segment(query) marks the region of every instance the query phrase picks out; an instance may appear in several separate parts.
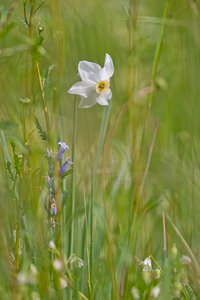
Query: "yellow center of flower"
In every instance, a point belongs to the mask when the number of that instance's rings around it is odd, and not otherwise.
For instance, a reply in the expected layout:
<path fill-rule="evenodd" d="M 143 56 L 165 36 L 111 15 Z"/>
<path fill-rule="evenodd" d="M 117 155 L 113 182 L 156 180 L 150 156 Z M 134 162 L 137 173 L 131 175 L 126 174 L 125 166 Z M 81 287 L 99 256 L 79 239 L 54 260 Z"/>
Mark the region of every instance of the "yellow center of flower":
<path fill-rule="evenodd" d="M 103 81 L 99 82 L 96 86 L 96 89 L 97 93 L 104 93 L 109 87 L 109 82 L 107 81 Z"/>

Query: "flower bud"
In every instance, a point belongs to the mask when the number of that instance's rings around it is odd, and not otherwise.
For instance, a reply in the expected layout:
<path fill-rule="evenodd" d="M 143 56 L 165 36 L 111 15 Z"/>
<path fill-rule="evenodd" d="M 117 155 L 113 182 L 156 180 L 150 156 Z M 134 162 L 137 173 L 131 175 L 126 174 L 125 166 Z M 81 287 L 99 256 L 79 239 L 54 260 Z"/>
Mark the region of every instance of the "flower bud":
<path fill-rule="evenodd" d="M 171 249 L 171 253 L 173 258 L 177 258 L 176 257 L 178 253 L 178 252 L 177 248 L 175 244 L 174 243 Z"/>
<path fill-rule="evenodd" d="M 53 267 L 57 272 L 58 270 L 58 272 L 62 270 L 63 266 L 63 264 L 61 260 L 57 259 L 53 261 Z"/>
<path fill-rule="evenodd" d="M 44 27 L 40 25 L 39 24 L 38 29 L 39 34 L 40 34 L 44 31 Z"/>
<path fill-rule="evenodd" d="M 159 296 L 160 292 L 160 287 L 158 286 L 156 286 L 152 288 L 151 293 L 150 292 L 151 297 L 156 298 Z"/>
<path fill-rule="evenodd" d="M 152 277 L 151 276 L 151 272 L 145 271 L 143 271 L 142 276 L 143 274 L 143 279 L 144 281 L 147 285 L 150 284 Z"/>
<path fill-rule="evenodd" d="M 134 299 L 140 299 L 140 296 L 139 291 L 136 287 L 132 287 L 131 292 L 132 295 Z"/>
<path fill-rule="evenodd" d="M 154 275 L 155 279 L 159 279 L 160 277 L 160 273 L 161 275 L 160 268 L 159 270 L 158 268 L 154 270 Z"/>
<path fill-rule="evenodd" d="M 177 281 L 176 283 L 175 281 L 174 292 L 174 298 L 179 298 L 181 294 L 182 287 L 181 283 Z"/>

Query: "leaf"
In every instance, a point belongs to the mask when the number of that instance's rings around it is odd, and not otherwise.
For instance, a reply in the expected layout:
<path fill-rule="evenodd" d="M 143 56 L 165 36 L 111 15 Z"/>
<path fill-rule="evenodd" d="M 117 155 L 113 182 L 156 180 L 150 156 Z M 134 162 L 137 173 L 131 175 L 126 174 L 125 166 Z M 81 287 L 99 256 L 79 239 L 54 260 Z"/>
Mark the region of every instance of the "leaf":
<path fill-rule="evenodd" d="M 14 16 L 28 29 L 28 25 L 25 20 L 25 19 L 19 16 L 13 12 L 12 11 L 8 11 L 8 14 L 10 14 Z"/>
<path fill-rule="evenodd" d="M 26 97 L 21 97 L 20 100 L 21 103 L 27 105 L 28 103 L 29 105 L 31 101 L 30 98 Z"/>
<path fill-rule="evenodd" d="M 16 171 L 16 175 L 19 175 L 21 171 L 22 161 L 22 155 L 18 155 L 16 152 L 16 146 L 13 140 L 11 140 L 11 144 L 13 152 L 14 164 L 15 169 Z"/>
<path fill-rule="evenodd" d="M 148 214 L 148 213 L 159 205 L 160 199 L 158 198 L 154 198 L 156 199 L 152 199 L 147 202 L 143 208 L 143 211 L 144 215 Z"/>
<path fill-rule="evenodd" d="M 13 23 L 10 23 L 5 26 L 0 32 L 0 42 L 2 42 L 2 41 L 10 31 L 15 25 L 14 21 Z"/>
<path fill-rule="evenodd" d="M 43 140 L 47 141 L 48 140 L 47 133 L 47 132 L 43 130 L 36 116 L 35 115 L 35 120 L 36 128 L 37 128 L 40 135 L 42 139 Z"/>
<path fill-rule="evenodd" d="M 10 179 L 13 181 L 14 181 L 14 175 L 12 169 L 11 163 L 12 162 L 8 161 L 6 163 L 6 168 L 9 174 Z"/>
<path fill-rule="evenodd" d="M 44 0 L 43 2 L 41 2 L 39 6 L 35 9 L 33 14 L 37 14 L 35 13 L 42 7 L 45 2 Z"/>
<path fill-rule="evenodd" d="M 38 61 L 40 58 L 40 48 L 44 40 L 44 37 L 41 35 L 37 36 L 33 41 L 33 42 L 31 50 L 32 54 L 34 59 Z"/>
<path fill-rule="evenodd" d="M 44 74 L 43 75 L 42 81 L 43 83 L 43 87 L 45 88 L 49 80 L 49 75 L 51 71 L 52 69 L 53 71 L 53 68 L 57 65 L 54 64 L 52 65 L 46 69 L 45 70 Z"/>
<path fill-rule="evenodd" d="M 71 174 L 72 173 L 72 169 L 71 169 L 67 171 L 63 174 L 62 178 L 63 178 Z"/>

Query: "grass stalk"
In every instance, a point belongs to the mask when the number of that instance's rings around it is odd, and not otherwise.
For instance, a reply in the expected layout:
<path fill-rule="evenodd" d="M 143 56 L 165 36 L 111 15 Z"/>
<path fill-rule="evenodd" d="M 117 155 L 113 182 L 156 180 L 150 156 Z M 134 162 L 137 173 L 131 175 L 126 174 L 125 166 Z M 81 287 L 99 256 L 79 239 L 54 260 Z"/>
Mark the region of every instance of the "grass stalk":
<path fill-rule="evenodd" d="M 46 103 L 44 90 L 41 76 L 39 65 L 38 61 L 35 62 L 36 66 L 37 74 L 39 82 L 40 89 L 41 93 L 42 101 L 44 113 L 46 123 L 46 127 L 48 139 L 49 139 L 50 131 L 50 124 L 48 110 Z"/>
<path fill-rule="evenodd" d="M 22 175 L 20 175 L 20 184 L 19 182 L 20 187 L 18 203 L 17 221 L 16 228 L 16 244 L 15 259 L 15 263 L 16 271 L 19 272 L 20 266 L 20 261 L 19 263 L 20 255 L 20 238 L 21 224 L 22 206 Z"/>
<path fill-rule="evenodd" d="M 187 242 L 184 238 L 180 231 L 179 230 L 173 222 L 169 216 L 167 216 L 167 218 L 172 227 L 176 233 L 179 237 L 186 249 L 191 257 L 194 264 L 197 275 L 200 276 L 200 271 L 199 264 L 193 252 Z"/>
<path fill-rule="evenodd" d="M 163 225 L 163 269 L 164 267 L 165 262 L 167 255 L 167 245 L 166 230 L 165 215 L 164 211 L 163 213 L 162 211 Z"/>
<path fill-rule="evenodd" d="M 77 128 L 77 113 L 78 105 L 77 107 L 78 101 L 76 97 L 75 96 L 74 103 L 74 107 L 73 126 L 73 133 L 72 152 L 72 163 L 73 161 L 72 169 L 71 188 L 71 216 L 72 220 L 71 225 L 69 237 L 69 251 L 68 255 L 70 256 L 73 253 L 74 249 L 74 243 L 75 223 L 74 218 L 75 208 L 76 190 L 75 191 L 76 183 L 76 148 Z"/>
<path fill-rule="evenodd" d="M 143 132 L 141 141 L 140 154 L 142 153 L 144 142 L 144 140 L 146 132 L 149 122 L 150 115 L 153 98 L 153 96 L 155 88 L 155 84 L 157 73 L 159 63 L 162 49 L 164 33 L 165 31 L 166 22 L 169 10 L 170 2 L 170 0 L 166 0 L 163 16 L 161 26 L 160 28 L 160 32 L 154 57 L 152 72 L 151 81 L 151 87 L 149 95 L 148 104 L 145 117 Z"/>
<path fill-rule="evenodd" d="M 109 106 L 104 108 L 103 117 L 101 123 L 101 124 L 98 143 L 97 148 L 97 152 L 95 157 L 92 171 L 91 186 L 90 208 L 90 213 L 89 211 L 90 219 L 90 246 L 89 265 L 90 263 L 89 272 L 89 300 L 93 300 L 94 296 L 93 295 L 93 225 L 94 205 L 95 193 L 96 173 L 100 157 L 102 151 L 106 133 L 108 125 L 109 117 L 111 109 L 111 100 Z"/>
<path fill-rule="evenodd" d="M 92 171 L 91 188 L 90 206 L 90 212 L 89 210 L 90 218 L 90 243 L 89 260 L 89 283 L 88 281 L 89 289 L 89 299 L 92 300 L 93 300 L 93 209 L 94 197 L 95 179 L 94 170 Z"/>
<path fill-rule="evenodd" d="M 70 255 L 74 252 L 75 232 L 75 219 L 74 221 L 75 215 L 75 210 L 76 190 L 76 149 L 77 129 L 77 119 L 78 101 L 76 95 L 74 98 L 74 107 L 73 126 L 73 133 L 72 152 L 72 164 L 73 162 L 72 168 L 71 187 L 71 218 L 72 218 L 70 230 L 69 235 L 69 242 L 68 255 L 70 258 Z M 72 296 L 73 292 L 70 288 L 69 293 L 69 299 L 72 299 Z"/>

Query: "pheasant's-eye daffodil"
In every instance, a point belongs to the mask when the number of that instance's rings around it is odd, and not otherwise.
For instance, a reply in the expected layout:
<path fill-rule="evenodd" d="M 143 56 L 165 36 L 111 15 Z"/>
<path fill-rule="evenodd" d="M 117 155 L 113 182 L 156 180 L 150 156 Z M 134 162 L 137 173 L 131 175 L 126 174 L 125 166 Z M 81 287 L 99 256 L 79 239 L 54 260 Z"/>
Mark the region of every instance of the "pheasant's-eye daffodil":
<path fill-rule="evenodd" d="M 72 94 L 81 95 L 81 100 L 78 107 L 85 108 L 89 108 L 97 103 L 101 105 L 109 105 L 108 100 L 112 98 L 112 93 L 110 87 L 110 79 L 114 73 L 114 68 L 112 59 L 110 55 L 106 54 L 104 66 L 103 68 L 99 65 L 95 63 L 86 61 L 84 60 L 79 62 L 78 67 L 79 74 L 82 80 L 73 85 L 68 91 L 68 93 Z"/>

